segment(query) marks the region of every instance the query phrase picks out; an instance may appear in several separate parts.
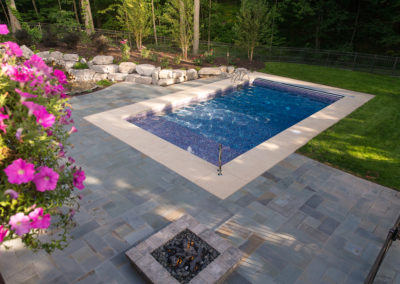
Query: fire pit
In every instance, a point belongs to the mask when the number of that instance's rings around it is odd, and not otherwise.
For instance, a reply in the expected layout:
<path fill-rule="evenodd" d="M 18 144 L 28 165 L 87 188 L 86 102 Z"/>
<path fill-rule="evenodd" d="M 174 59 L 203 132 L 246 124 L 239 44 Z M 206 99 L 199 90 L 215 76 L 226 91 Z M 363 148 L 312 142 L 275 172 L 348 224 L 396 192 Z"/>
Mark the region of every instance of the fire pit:
<path fill-rule="evenodd" d="M 168 283 L 172 284 L 185 283 L 221 283 L 226 277 L 236 266 L 240 260 L 241 254 L 240 250 L 234 247 L 228 242 L 220 237 L 203 225 L 199 223 L 191 216 L 185 215 L 131 249 L 125 253 L 133 265 L 149 283 Z"/>
<path fill-rule="evenodd" d="M 151 253 L 151 254 L 160 264 L 164 266 L 171 275 L 181 283 L 187 283 L 216 258 L 221 254 L 187 228 L 172 239 Z"/>

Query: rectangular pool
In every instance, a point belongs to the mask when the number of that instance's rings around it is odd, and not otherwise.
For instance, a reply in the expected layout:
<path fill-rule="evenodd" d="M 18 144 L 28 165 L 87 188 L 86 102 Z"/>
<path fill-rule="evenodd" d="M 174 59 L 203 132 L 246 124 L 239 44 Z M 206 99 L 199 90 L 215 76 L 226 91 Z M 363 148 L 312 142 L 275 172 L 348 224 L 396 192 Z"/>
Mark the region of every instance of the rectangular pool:
<path fill-rule="evenodd" d="M 225 164 L 295 124 L 342 98 L 342 96 L 315 90 L 262 79 L 255 79 L 252 84 L 222 92 L 215 92 L 208 100 L 185 106 L 175 110 L 156 113 L 151 112 L 132 117 L 128 121 L 155 135 L 215 165 L 218 165 L 218 145 L 222 144 L 222 163 Z"/>

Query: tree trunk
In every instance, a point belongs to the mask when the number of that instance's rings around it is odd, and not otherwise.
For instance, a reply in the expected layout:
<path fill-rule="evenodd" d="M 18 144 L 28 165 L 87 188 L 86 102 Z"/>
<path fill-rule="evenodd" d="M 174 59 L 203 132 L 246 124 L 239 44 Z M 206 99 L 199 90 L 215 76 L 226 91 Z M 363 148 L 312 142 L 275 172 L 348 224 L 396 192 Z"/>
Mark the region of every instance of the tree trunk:
<path fill-rule="evenodd" d="M 8 26 L 11 26 L 10 20 L 6 10 L 3 4 L 3 1 L 0 0 L 1 5 L 3 10 L 3 12 L 5 15 L 5 16 L 7 23 Z"/>
<path fill-rule="evenodd" d="M 84 18 L 86 31 L 88 35 L 92 34 L 94 32 L 94 28 L 92 15 L 91 11 L 90 2 L 89 0 L 81 0 L 82 13 Z"/>
<path fill-rule="evenodd" d="M 274 24 L 276 12 L 277 6 L 277 0 L 275 0 L 275 6 L 273 12 L 273 16 L 271 30 L 270 48 L 270 50 L 272 50 L 273 38 L 274 28 Z"/>
<path fill-rule="evenodd" d="M 39 13 L 36 5 L 36 1 L 34 0 L 32 0 L 33 8 L 34 6 L 35 13 L 38 19 L 39 19 Z"/>
<path fill-rule="evenodd" d="M 350 42 L 350 46 L 353 46 L 354 39 L 357 31 L 358 26 L 358 22 L 360 13 L 361 0 L 359 0 L 358 3 L 357 11 L 355 20 L 354 25 L 353 31 Z"/>
<path fill-rule="evenodd" d="M 209 0 L 209 8 L 208 23 L 208 51 L 210 51 L 210 33 L 211 35 L 210 31 L 211 17 L 211 0 Z"/>
<path fill-rule="evenodd" d="M 185 9 L 183 0 L 181 0 L 179 1 L 180 19 L 180 43 L 184 59 L 187 59 L 187 53 L 185 50 L 185 25 L 186 27 L 185 20 Z"/>
<path fill-rule="evenodd" d="M 75 0 L 72 0 L 74 12 L 77 23 L 80 24 L 79 18 L 78 11 L 77 7 L 76 2 Z"/>
<path fill-rule="evenodd" d="M 315 33 L 315 49 L 319 49 L 320 47 L 320 29 L 321 19 L 321 15 L 319 15 L 318 18 L 318 20 Z"/>
<path fill-rule="evenodd" d="M 21 26 L 19 21 L 15 15 L 14 14 L 12 10 L 17 10 L 16 7 L 15 2 L 14 0 L 10 0 L 10 5 L 8 8 L 10 20 L 11 25 L 11 29 L 12 33 L 15 33 L 16 31 L 21 29 Z"/>
<path fill-rule="evenodd" d="M 155 14 L 154 4 L 154 0 L 151 1 L 152 9 L 152 14 L 153 28 L 154 32 L 155 44 L 158 45 L 157 33 L 156 29 Z"/>
<path fill-rule="evenodd" d="M 194 55 L 198 55 L 199 47 L 199 24 L 200 6 L 200 0 L 194 0 L 194 29 L 193 48 L 193 53 Z"/>
<path fill-rule="evenodd" d="M 58 0 L 59 8 L 61 11 L 62 9 L 62 8 L 60 0 Z"/>

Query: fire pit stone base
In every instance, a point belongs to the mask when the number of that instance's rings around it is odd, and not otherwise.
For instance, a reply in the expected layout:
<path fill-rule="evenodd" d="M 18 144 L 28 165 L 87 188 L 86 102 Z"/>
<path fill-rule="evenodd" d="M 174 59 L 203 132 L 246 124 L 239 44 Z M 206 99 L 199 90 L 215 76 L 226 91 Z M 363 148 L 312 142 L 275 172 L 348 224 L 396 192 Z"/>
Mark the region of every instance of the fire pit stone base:
<path fill-rule="evenodd" d="M 180 283 L 150 254 L 155 250 L 173 238 L 184 230 L 188 229 L 207 243 L 221 254 L 196 275 L 189 283 L 193 284 L 198 283 L 221 283 L 237 265 L 241 258 L 241 251 L 197 221 L 189 215 L 185 215 L 131 249 L 125 253 L 137 271 L 141 273 L 146 280 L 151 283 L 166 283 L 175 284 Z"/>

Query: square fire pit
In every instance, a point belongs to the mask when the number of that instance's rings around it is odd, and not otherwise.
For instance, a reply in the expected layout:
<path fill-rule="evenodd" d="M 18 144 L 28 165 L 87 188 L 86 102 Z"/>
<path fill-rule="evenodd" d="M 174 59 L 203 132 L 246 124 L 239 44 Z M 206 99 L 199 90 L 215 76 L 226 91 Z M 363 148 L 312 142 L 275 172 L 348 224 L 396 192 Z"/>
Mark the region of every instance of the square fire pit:
<path fill-rule="evenodd" d="M 125 253 L 133 265 L 149 283 L 219 283 L 223 281 L 236 266 L 241 258 L 241 254 L 240 250 L 236 248 L 190 216 L 185 215 L 131 249 Z"/>

